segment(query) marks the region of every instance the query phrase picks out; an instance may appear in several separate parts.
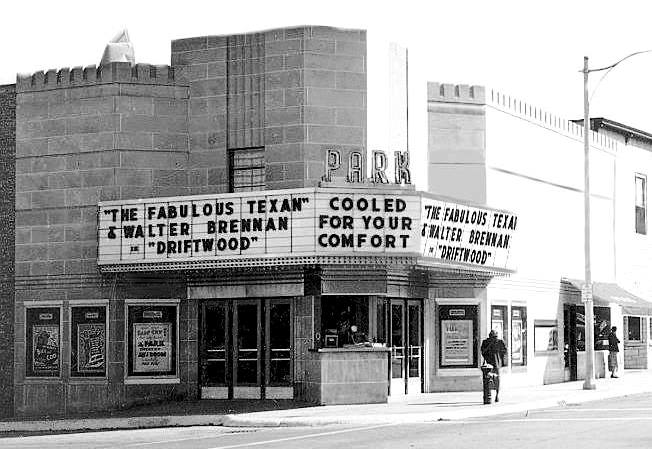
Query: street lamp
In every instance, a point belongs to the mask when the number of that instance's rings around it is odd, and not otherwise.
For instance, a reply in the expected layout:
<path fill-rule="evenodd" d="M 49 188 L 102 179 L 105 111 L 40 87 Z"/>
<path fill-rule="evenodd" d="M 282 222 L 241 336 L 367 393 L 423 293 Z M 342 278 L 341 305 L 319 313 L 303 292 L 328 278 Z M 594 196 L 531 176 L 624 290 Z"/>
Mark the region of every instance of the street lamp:
<path fill-rule="evenodd" d="M 652 52 L 652 49 L 633 53 L 608 66 L 596 69 L 588 69 L 588 57 L 584 56 L 584 66 L 582 72 L 584 76 L 584 195 L 584 229 L 585 265 L 585 278 L 581 296 L 585 306 L 585 349 L 586 361 L 585 368 L 586 374 L 583 389 L 592 390 L 596 388 L 595 382 L 594 349 L 594 325 L 593 302 L 593 292 L 591 274 L 590 245 L 590 187 L 589 164 L 589 134 L 590 130 L 589 119 L 589 108 L 588 75 L 593 72 L 607 71 L 600 81 L 615 67 L 625 60 L 639 54 Z"/>

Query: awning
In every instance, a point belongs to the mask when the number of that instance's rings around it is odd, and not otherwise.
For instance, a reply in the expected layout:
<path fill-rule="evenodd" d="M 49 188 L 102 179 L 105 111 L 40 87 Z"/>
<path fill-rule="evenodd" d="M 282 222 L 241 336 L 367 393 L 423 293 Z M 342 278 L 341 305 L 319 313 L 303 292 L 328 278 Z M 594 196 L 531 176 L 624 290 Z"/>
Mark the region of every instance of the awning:
<path fill-rule="evenodd" d="M 625 315 L 652 315 L 652 302 L 643 299 L 631 293 L 615 283 L 593 282 L 593 292 L 594 302 L 599 305 L 606 305 L 613 303 L 620 305 Z M 571 294 L 581 296 L 581 288 L 585 281 L 574 279 L 562 279 L 562 288 Z"/>

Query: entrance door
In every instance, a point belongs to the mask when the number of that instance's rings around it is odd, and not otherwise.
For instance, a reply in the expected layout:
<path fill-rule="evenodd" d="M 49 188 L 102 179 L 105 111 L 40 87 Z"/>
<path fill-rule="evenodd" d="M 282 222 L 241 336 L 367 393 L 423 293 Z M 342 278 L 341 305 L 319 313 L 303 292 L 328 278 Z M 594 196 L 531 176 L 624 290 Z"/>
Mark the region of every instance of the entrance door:
<path fill-rule="evenodd" d="M 389 325 L 390 323 L 391 361 L 391 382 L 390 391 L 392 395 L 399 395 L 420 393 L 422 384 L 422 322 L 421 303 L 417 300 L 392 300 L 391 303 Z"/>
<path fill-rule="evenodd" d="M 564 356 L 565 370 L 570 381 L 577 381 L 577 317 L 576 308 L 572 305 L 564 305 Z"/>
<path fill-rule="evenodd" d="M 262 326 L 261 317 L 261 304 L 259 300 L 235 300 L 233 310 L 233 348 L 233 377 L 233 398 L 261 399 L 261 330 Z"/>
<path fill-rule="evenodd" d="M 292 347 L 291 304 L 289 300 L 266 300 L 265 308 L 266 312 L 265 353 L 265 397 L 269 399 L 293 399 L 292 374 Z"/>
<path fill-rule="evenodd" d="M 211 300 L 202 304 L 200 346 L 200 385 L 202 398 L 219 399 L 243 398 L 248 399 L 291 399 L 293 395 L 292 380 L 292 334 L 291 305 L 289 300 L 271 299 Z"/>

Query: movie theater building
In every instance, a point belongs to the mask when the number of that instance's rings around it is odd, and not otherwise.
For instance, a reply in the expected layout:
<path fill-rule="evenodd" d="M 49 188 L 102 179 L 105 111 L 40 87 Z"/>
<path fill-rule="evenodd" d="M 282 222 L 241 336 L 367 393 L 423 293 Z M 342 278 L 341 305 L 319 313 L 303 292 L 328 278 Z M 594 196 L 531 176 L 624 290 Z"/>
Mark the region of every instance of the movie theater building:
<path fill-rule="evenodd" d="M 405 148 L 373 152 L 367 150 L 366 32 L 325 27 L 301 27 L 230 36 L 208 36 L 172 41 L 172 65 L 154 66 L 109 59 L 97 67 L 76 67 L 18 76 L 16 85 L 3 87 L 3 163 L 10 167 L 5 188 L 12 200 L 3 217 L 4 254 L 15 252 L 15 278 L 3 287 L 1 334 L 13 337 L 0 343 L 3 370 L 2 409 L 21 415 L 57 414 L 124 407 L 148 401 L 206 398 L 299 399 L 321 404 L 378 402 L 412 393 L 480 387 L 479 346 L 495 311 L 487 300 L 491 280 L 511 275 L 518 267 L 511 248 L 518 248 L 520 216 L 500 206 L 416 191 L 411 183 L 411 164 Z M 528 301 L 524 297 L 502 309 L 504 327 L 521 325 L 511 358 L 531 359 Z"/>

